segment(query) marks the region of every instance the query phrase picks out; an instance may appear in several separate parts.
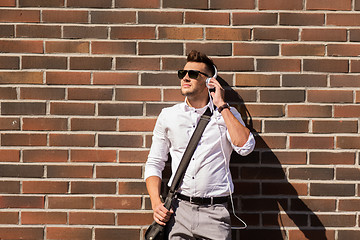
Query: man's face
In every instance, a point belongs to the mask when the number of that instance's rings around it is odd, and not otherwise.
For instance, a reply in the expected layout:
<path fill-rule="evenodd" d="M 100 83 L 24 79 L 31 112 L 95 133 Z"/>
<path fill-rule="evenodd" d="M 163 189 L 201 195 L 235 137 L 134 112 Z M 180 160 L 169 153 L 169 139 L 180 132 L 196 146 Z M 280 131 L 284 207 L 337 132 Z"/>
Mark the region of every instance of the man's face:
<path fill-rule="evenodd" d="M 193 79 L 189 77 L 189 73 L 188 75 L 187 73 L 183 79 L 181 79 L 181 91 L 182 95 L 187 96 L 195 96 L 201 94 L 207 94 L 207 89 L 205 81 L 206 81 L 207 77 L 204 75 L 200 73 L 196 79 Z M 185 66 L 184 65 L 184 70 L 196 70 L 206 74 L 210 76 L 211 74 L 207 68 L 205 63 L 197 62 L 187 62 Z"/>

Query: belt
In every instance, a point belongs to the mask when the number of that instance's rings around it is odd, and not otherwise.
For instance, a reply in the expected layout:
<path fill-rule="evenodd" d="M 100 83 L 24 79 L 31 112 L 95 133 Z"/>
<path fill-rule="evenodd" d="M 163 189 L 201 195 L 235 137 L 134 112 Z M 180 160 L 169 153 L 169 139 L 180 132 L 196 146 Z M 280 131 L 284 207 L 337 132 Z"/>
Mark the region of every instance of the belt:
<path fill-rule="evenodd" d="M 211 197 L 207 198 L 197 197 L 189 197 L 179 193 L 176 194 L 176 195 L 178 199 L 179 199 L 190 202 L 191 203 L 199 205 L 205 205 L 222 204 L 227 202 L 228 200 L 228 196 L 224 197 Z"/>

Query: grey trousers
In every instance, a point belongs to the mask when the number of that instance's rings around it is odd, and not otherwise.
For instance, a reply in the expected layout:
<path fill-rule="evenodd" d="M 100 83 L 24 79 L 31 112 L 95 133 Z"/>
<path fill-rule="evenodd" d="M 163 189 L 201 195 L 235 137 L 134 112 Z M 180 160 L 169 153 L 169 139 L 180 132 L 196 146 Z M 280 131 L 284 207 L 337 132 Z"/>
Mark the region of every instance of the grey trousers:
<path fill-rule="evenodd" d="M 229 211 L 227 209 L 227 204 L 201 205 L 197 205 L 186 201 L 180 200 L 175 198 L 173 201 L 172 206 L 174 213 L 169 221 L 167 225 L 168 240 L 179 240 L 183 239 L 190 240 L 206 239 L 217 240 L 231 240 L 231 224 Z"/>

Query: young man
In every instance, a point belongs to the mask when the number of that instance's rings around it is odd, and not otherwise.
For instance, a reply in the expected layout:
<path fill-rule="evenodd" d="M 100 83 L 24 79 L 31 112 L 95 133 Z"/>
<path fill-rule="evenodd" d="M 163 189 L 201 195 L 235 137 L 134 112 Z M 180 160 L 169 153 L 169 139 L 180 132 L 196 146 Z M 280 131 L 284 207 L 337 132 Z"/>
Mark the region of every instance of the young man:
<path fill-rule="evenodd" d="M 230 217 L 227 207 L 227 199 L 233 191 L 233 185 L 229 168 L 230 156 L 233 150 L 242 155 L 247 155 L 254 149 L 255 141 L 253 135 L 245 125 L 236 109 L 229 106 L 224 100 L 225 91 L 215 78 L 211 78 L 209 85 L 216 90 L 211 92 L 212 102 L 209 96 L 209 89 L 206 85 L 206 79 L 214 75 L 215 71 L 215 64 L 204 54 L 194 50 L 189 53 L 184 70 L 179 70 L 178 75 L 181 81 L 181 93 L 186 97 L 184 102 L 168 108 L 163 109 L 158 118 L 153 134 L 153 141 L 145 169 L 146 186 L 150 196 L 154 220 L 161 225 L 167 225 L 168 239 L 231 239 L 231 228 Z M 171 182 L 189 141 L 201 116 L 208 107 L 215 109 L 210 121 L 204 131 L 188 167 L 170 211 L 164 207 L 160 197 L 160 189 L 163 169 L 170 153 L 172 160 L 172 173 Z"/>

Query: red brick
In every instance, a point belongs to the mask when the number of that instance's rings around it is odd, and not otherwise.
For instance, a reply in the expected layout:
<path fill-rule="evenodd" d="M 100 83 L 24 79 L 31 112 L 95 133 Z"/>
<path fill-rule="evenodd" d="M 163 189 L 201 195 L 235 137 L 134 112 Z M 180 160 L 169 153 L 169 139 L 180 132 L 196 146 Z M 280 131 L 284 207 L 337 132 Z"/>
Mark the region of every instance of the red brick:
<path fill-rule="evenodd" d="M 140 209 L 141 207 L 141 198 L 139 197 L 100 197 L 100 196 L 95 198 L 95 208 L 98 209 Z"/>
<path fill-rule="evenodd" d="M 304 102 L 305 100 L 305 91 L 301 90 L 260 90 L 260 100 L 263 102 L 284 102 L 282 103 L 291 102 Z"/>
<path fill-rule="evenodd" d="M 46 83 L 49 84 L 56 84 L 60 85 L 67 84 L 75 84 L 79 85 L 90 84 L 90 80 L 91 76 L 90 73 L 84 72 L 47 72 L 46 75 Z"/>
<path fill-rule="evenodd" d="M 308 90 L 308 97 L 307 95 L 308 102 L 333 103 L 352 103 L 353 101 L 353 91 L 347 90 Z"/>
<path fill-rule="evenodd" d="M 344 215 L 336 214 L 328 215 L 324 215 L 318 214 L 320 215 L 317 215 L 320 220 L 321 224 L 325 227 L 354 227 L 356 224 L 356 216 L 354 215 Z M 311 216 L 312 226 L 317 226 L 316 224 L 318 220 L 314 219 L 314 216 Z M 313 222 L 314 220 L 314 224 Z"/>
<path fill-rule="evenodd" d="M 64 100 L 65 98 L 65 89 L 63 88 L 58 88 L 44 87 L 40 88 L 28 87 L 23 87 L 21 88 L 20 89 L 20 99 L 29 99 L 48 100 Z"/>
<path fill-rule="evenodd" d="M 0 181 L 0 193 L 4 194 L 20 194 L 20 189 L 21 189 L 20 185 L 20 181 Z M 0 213 L 0 223 L 1 221 L 1 211 Z"/>
<path fill-rule="evenodd" d="M 151 213 L 120 213 L 118 214 L 117 215 L 117 224 L 120 225 L 148 225 L 152 223 L 153 221 L 153 214 Z"/>
<path fill-rule="evenodd" d="M 21 216 L 21 224 L 31 224 L 35 225 L 52 224 L 66 224 L 67 222 L 67 213 L 63 212 L 26 212 L 22 211 Z"/>
<path fill-rule="evenodd" d="M 103 26 L 85 26 L 80 25 L 76 26 L 64 26 L 63 29 L 63 38 L 74 39 L 84 39 L 88 38 L 101 39 L 107 39 L 108 37 L 108 31 L 107 27 Z"/>
<path fill-rule="evenodd" d="M 3 239 L 24 239 L 24 236 L 29 239 L 43 239 L 44 237 L 44 228 L 42 227 L 1 227 L 0 230 L 0 238 Z"/>
<path fill-rule="evenodd" d="M 360 23 L 360 14 L 342 14 L 338 13 L 334 14 L 329 13 L 327 16 L 327 25 L 344 26 L 358 26 Z M 351 0 L 347 0 L 349 1 Z M 351 2 L 350 3 L 351 5 Z"/>
<path fill-rule="evenodd" d="M 242 12 L 240 13 L 234 12 L 232 16 L 233 16 L 233 24 L 234 26 L 241 25 L 276 25 L 278 16 L 277 13 L 273 13 L 255 12 Z"/>
<path fill-rule="evenodd" d="M 310 164 L 324 164 L 326 165 L 331 164 L 337 165 L 335 164 L 346 165 L 353 165 L 355 162 L 355 154 L 350 152 L 330 152 L 326 151 L 328 152 L 310 152 L 309 158 L 310 160 Z"/>
<path fill-rule="evenodd" d="M 277 179 L 280 180 L 285 178 L 285 174 L 284 169 L 280 168 L 268 167 L 242 167 L 240 171 L 241 179 L 245 179 L 249 180 L 260 179 L 265 180 L 265 179 L 269 180 L 273 180 Z M 263 190 L 268 191 L 266 188 L 270 187 L 265 185 Z"/>
<path fill-rule="evenodd" d="M 142 150 L 130 151 L 120 150 L 118 154 L 119 156 L 119 162 L 122 163 L 133 163 L 140 162 L 144 163 L 147 159 L 148 153 L 147 149 L 146 151 Z"/>
<path fill-rule="evenodd" d="M 290 148 L 293 149 L 333 149 L 334 147 L 334 138 L 332 137 L 327 137 L 313 136 L 309 137 L 295 136 L 290 136 Z"/>
<path fill-rule="evenodd" d="M 45 52 L 48 53 L 89 53 L 89 42 L 83 42 L 63 41 L 50 41 L 45 43 Z"/>
<path fill-rule="evenodd" d="M 284 44 L 282 45 L 281 46 L 281 54 L 284 56 L 324 56 L 325 54 L 325 47 L 324 45 L 316 44 Z"/>
<path fill-rule="evenodd" d="M 23 130 L 38 131 L 66 131 L 67 129 L 67 119 L 63 118 L 23 118 L 23 122 L 22 127 Z"/>
<path fill-rule="evenodd" d="M 62 57 L 42 56 L 23 56 L 22 59 L 22 68 L 25 69 L 66 69 L 67 67 L 67 57 Z"/>
<path fill-rule="evenodd" d="M 155 32 L 156 31 L 155 27 L 141 26 L 127 26 L 125 27 L 111 27 L 111 39 L 156 39 Z"/>
<path fill-rule="evenodd" d="M 183 53 L 183 44 L 181 43 L 168 43 L 144 42 L 140 42 L 138 46 L 138 49 L 139 55 L 182 55 Z"/>
<path fill-rule="evenodd" d="M 70 69 L 73 70 L 111 70 L 112 68 L 112 58 L 108 57 L 70 57 Z"/>
<path fill-rule="evenodd" d="M 54 133 L 49 135 L 49 142 L 50 146 L 68 146 L 87 147 L 93 147 L 95 144 L 95 138 L 94 134 L 58 134 Z"/>
<path fill-rule="evenodd" d="M 289 105 L 288 108 L 288 117 L 332 117 L 332 107 L 329 105 L 321 105 L 323 106 L 315 105 Z"/>
<path fill-rule="evenodd" d="M 355 118 L 359 118 L 360 116 L 360 106 L 358 105 L 335 105 L 334 108 L 334 117 L 340 117 Z"/>
<path fill-rule="evenodd" d="M 184 97 L 179 89 L 164 89 L 164 95 L 163 97 L 165 102 L 170 102 L 177 101 L 179 102 L 184 101 Z"/>
<path fill-rule="evenodd" d="M 281 132 L 290 133 L 307 133 L 308 131 L 309 122 L 304 120 L 265 120 L 265 128 L 264 132 L 277 133 Z"/>
<path fill-rule="evenodd" d="M 90 228 L 86 228 L 66 227 L 47 227 L 46 230 L 46 235 L 48 239 L 55 239 L 70 240 L 74 239 L 81 240 L 88 240 L 92 238 L 92 229 Z"/>
<path fill-rule="evenodd" d="M 32 38 L 61 38 L 61 27 L 59 26 L 38 25 L 30 25 L 26 24 L 28 25 L 17 25 L 16 32 L 17 37 Z"/>
<path fill-rule="evenodd" d="M 114 150 L 77 150 L 73 149 L 75 150 L 71 150 L 71 156 L 70 158 L 71 162 L 116 162 L 116 151 Z"/>
<path fill-rule="evenodd" d="M 340 199 L 339 202 L 339 210 L 342 211 L 358 211 L 358 210 L 360 206 L 360 200 L 358 199 Z"/>
<path fill-rule="evenodd" d="M 98 2 L 100 1 L 94 0 L 67 0 L 67 7 L 71 7 L 88 8 L 111 8 L 112 4 L 112 0 L 105 0 Z"/>
<path fill-rule="evenodd" d="M 143 131 L 151 132 L 154 128 L 156 120 L 157 119 L 135 119 L 131 118 L 129 119 L 120 119 L 119 130 L 121 132 L 145 132 Z"/>
<path fill-rule="evenodd" d="M 161 99 L 161 94 L 160 89 L 139 89 L 121 88 L 117 88 L 115 91 L 115 100 L 120 101 L 160 101 Z"/>
<path fill-rule="evenodd" d="M 138 23 L 141 24 L 182 24 L 183 22 L 183 13 L 181 12 L 170 12 L 162 10 L 162 11 L 157 12 L 151 11 L 139 11 L 138 14 Z"/>
<path fill-rule="evenodd" d="M 4 9 L 0 10 L 0 22 L 18 22 L 25 23 L 23 22 L 34 23 L 38 23 L 40 20 L 40 10 L 19 10 L 7 9 Z"/>
<path fill-rule="evenodd" d="M 284 0 L 274 0 L 270 2 L 271 1 L 263 0 L 259 0 L 259 6 L 258 6 L 260 10 L 302 10 L 303 8 L 303 1 L 301 0 L 288 1 Z"/>
<path fill-rule="evenodd" d="M 210 42 L 204 43 L 193 43 L 189 42 L 191 43 L 186 43 L 185 46 L 186 51 L 184 52 L 189 52 L 194 49 L 197 49 L 197 51 L 206 53 L 207 55 L 224 56 L 231 56 L 232 54 L 232 44 L 230 43 L 214 43 Z M 163 66 L 164 71 L 168 67 L 165 65 L 171 61 L 173 61 L 172 66 L 175 67 L 180 66 L 184 66 L 185 64 L 185 58 L 162 58 Z M 173 68 L 176 69 L 178 68 Z"/>
<path fill-rule="evenodd" d="M 274 72 L 279 72 L 277 71 L 286 72 L 300 72 L 301 66 L 301 61 L 297 59 L 257 59 L 257 70 L 267 72 L 267 71 Z"/>
<path fill-rule="evenodd" d="M 43 209 L 44 207 L 44 201 L 45 201 L 43 196 L 0 196 L 0 207 L 3 208 L 39 208 Z"/>
<path fill-rule="evenodd" d="M 283 106 L 281 105 L 249 105 L 251 104 L 247 105 L 247 108 L 251 115 L 251 116 L 256 117 L 281 117 L 285 115 L 285 110 Z"/>
<path fill-rule="evenodd" d="M 93 84 L 100 85 L 137 85 L 138 81 L 138 77 L 137 73 L 123 73 L 103 72 L 95 72 L 93 75 Z"/>
<path fill-rule="evenodd" d="M 214 58 L 212 59 L 216 62 L 218 69 L 220 69 L 223 71 L 254 71 L 255 66 L 254 65 L 254 60 L 251 58 L 240 58 L 234 57 L 236 58 Z"/>
<path fill-rule="evenodd" d="M 339 196 L 337 197 L 344 196 L 355 196 L 355 185 L 353 184 L 348 184 L 318 183 L 311 183 L 310 186 L 310 195 L 313 196 Z"/>
<path fill-rule="evenodd" d="M 23 84 L 21 83 L 28 84 L 42 84 L 43 82 L 43 73 L 41 72 L 28 72 L 25 71 L 21 72 L 0 72 L 0 83 L 3 84 L 9 83 L 12 84 Z M 1 47 L 1 43 L 0 45 Z"/>
<path fill-rule="evenodd" d="M 115 6 L 118 8 L 159 8 L 160 6 L 160 1 L 158 0 L 148 0 L 130 1 L 132 2 L 120 0 L 115 0 Z"/>
<path fill-rule="evenodd" d="M 261 156 L 261 162 L 265 164 L 275 164 L 273 165 L 284 164 L 289 165 L 306 164 L 307 158 L 307 156 L 306 152 L 296 152 L 292 151 L 290 152 L 284 152 L 278 151 L 280 152 L 263 152 Z"/>
<path fill-rule="evenodd" d="M 116 183 L 114 182 L 75 182 L 73 181 L 71 185 L 71 190 L 70 190 L 72 194 L 115 194 L 116 192 Z"/>
<path fill-rule="evenodd" d="M 22 186 L 22 192 L 26 194 L 28 193 L 35 194 L 59 194 L 63 193 L 64 194 L 68 193 L 68 189 L 69 183 L 67 182 L 46 181 L 23 181 Z"/>
<path fill-rule="evenodd" d="M 19 6 L 22 7 L 64 7 L 64 0 L 53 0 L 49 2 L 50 1 L 44 0 L 20 0 L 19 2 Z"/>
<path fill-rule="evenodd" d="M 305 74 L 301 73 L 303 74 L 284 74 L 282 78 L 282 86 L 287 87 L 326 87 L 327 85 L 327 75 L 323 74 Z"/>
<path fill-rule="evenodd" d="M 284 227 L 296 227 L 307 226 L 308 222 L 308 216 L 305 214 L 297 214 L 299 213 L 289 215 L 285 214 L 273 214 L 265 213 L 267 214 L 263 214 L 263 225 L 266 226 L 277 226 L 280 224 Z"/>
<path fill-rule="evenodd" d="M 228 25 L 230 24 L 229 13 L 208 12 L 185 12 L 185 24 L 194 24 L 213 25 Z"/>
<path fill-rule="evenodd" d="M 138 135 L 113 135 L 109 134 L 107 135 L 103 134 L 99 134 L 98 139 L 98 145 L 101 147 L 142 147 L 143 143 L 143 141 L 142 136 Z"/>
<path fill-rule="evenodd" d="M 238 86 L 264 86 L 271 87 L 280 86 L 280 76 L 276 74 L 255 74 L 239 73 L 241 74 L 236 74 L 235 85 Z"/>
<path fill-rule="evenodd" d="M 160 70 L 160 58 L 152 57 L 117 57 L 116 60 L 116 70 Z"/>
<path fill-rule="evenodd" d="M 349 72 L 356 73 L 360 73 L 360 61 L 356 60 L 351 60 L 350 63 L 350 67 L 351 71 Z"/>
<path fill-rule="evenodd" d="M 116 126 L 117 120 L 115 119 L 90 119 L 78 118 L 74 119 L 75 118 L 71 119 L 71 130 L 76 131 L 114 131 L 116 130 Z"/>
<path fill-rule="evenodd" d="M 95 105 L 92 103 L 81 103 L 61 102 L 54 102 L 50 104 L 50 113 L 53 115 L 94 115 L 95 113 Z"/>
<path fill-rule="evenodd" d="M 118 194 L 133 195 L 137 195 L 148 194 L 147 191 L 146 186 L 144 182 L 119 182 L 119 189 Z"/>
<path fill-rule="evenodd" d="M 234 55 L 247 56 L 278 56 L 279 54 L 279 45 L 277 44 L 272 44 L 252 43 L 235 43 L 234 46 Z"/>
<path fill-rule="evenodd" d="M 0 37 L 5 38 L 13 38 L 15 35 L 15 27 L 12 25 L 4 25 L 0 26 Z"/>
<path fill-rule="evenodd" d="M 136 52 L 136 43 L 134 42 L 120 42 L 114 41 L 110 42 L 104 41 L 95 41 L 91 43 L 92 51 L 93 54 L 110 54 L 114 55 L 123 54 L 129 54 L 134 55 Z"/>
<path fill-rule="evenodd" d="M 251 36 L 250 29 L 230 28 L 207 28 L 206 31 L 206 39 L 209 40 L 224 40 L 239 41 L 250 40 Z"/>
<path fill-rule="evenodd" d="M 20 119 L 18 118 L 0 118 L 0 130 L 20 130 Z"/>
<path fill-rule="evenodd" d="M 339 230 L 338 233 L 339 239 L 356 239 L 360 237 L 360 235 L 359 231 L 353 230 Z"/>
<path fill-rule="evenodd" d="M 141 237 L 140 230 L 141 229 L 137 229 L 109 228 L 105 228 L 103 229 L 99 228 L 95 228 L 95 232 L 96 238 L 98 240 L 119 239 L 138 239 L 140 235 Z"/>
<path fill-rule="evenodd" d="M 0 224 L 18 224 L 19 214 L 16 212 L 0 212 Z"/>
<path fill-rule="evenodd" d="M 333 29 L 325 28 L 327 29 L 317 28 L 314 28 L 310 29 L 303 29 L 301 33 L 301 40 L 306 41 L 326 41 L 343 42 L 347 40 L 347 33 L 346 29 Z"/>
<path fill-rule="evenodd" d="M 184 58 L 175 58 L 171 57 L 171 58 L 164 57 L 163 59 L 162 57 L 162 69 L 165 70 L 178 70 L 179 68 L 179 66 L 184 66 L 186 63 L 186 59 Z M 228 43 L 226 49 L 228 53 L 229 53 L 233 50 L 231 50 L 231 45 L 230 47 Z M 193 48 L 192 46 L 190 49 L 187 47 L 187 52 L 192 50 Z M 203 44 L 199 46 L 208 46 Z M 199 49 L 203 51 L 204 53 L 204 51 L 201 47 Z M 210 45 L 209 48 L 212 48 L 210 47 L 215 45 Z M 161 74 L 158 75 L 165 75 L 165 73 Z M 216 48 L 212 50 L 215 50 L 216 52 L 217 48 Z M 205 51 L 205 52 L 209 51 L 207 50 Z M 230 55 L 232 55 L 231 54 L 227 54 Z M 218 54 L 213 54 L 216 55 Z M 186 46 L 188 46 L 187 44 Z M 195 48 L 197 48 L 196 46 Z M 168 73 L 167 75 L 169 75 Z M 210 53 L 211 55 L 211 52 Z"/>
<path fill-rule="evenodd" d="M 18 57 L 6 56 L 0 56 L 0 69 L 19 69 L 20 59 Z"/>
<path fill-rule="evenodd" d="M 19 150 L 11 149 L 0 149 L 0 162 L 19 162 L 20 158 L 20 152 Z"/>
<path fill-rule="evenodd" d="M 99 113 L 99 116 L 142 116 L 143 114 L 143 104 L 99 104 L 98 109 Z"/>
<path fill-rule="evenodd" d="M 314 133 L 357 133 L 358 131 L 357 121 L 337 120 L 327 120 L 329 121 L 323 120 L 313 120 L 312 122 L 313 128 L 312 126 L 313 132 Z"/>
<path fill-rule="evenodd" d="M 208 7 L 208 2 L 205 0 L 193 1 L 189 0 L 185 0 L 180 3 L 179 1 L 173 0 L 164 0 L 163 3 L 163 7 L 166 8 L 180 8 L 199 9 L 207 9 Z"/>
<path fill-rule="evenodd" d="M 337 168 L 336 171 L 336 179 L 339 180 L 360 180 L 360 169 L 358 168 Z"/>
<path fill-rule="evenodd" d="M 48 199 L 48 208 L 53 209 L 92 209 L 93 207 L 93 197 L 73 197 L 75 196 L 65 197 L 61 196 L 57 197 L 49 196 Z"/>
<path fill-rule="evenodd" d="M 201 40 L 204 38 L 203 33 L 203 29 L 198 27 L 194 27 L 190 28 L 191 27 L 159 27 L 159 39 L 168 39 L 187 40 Z"/>
<path fill-rule="evenodd" d="M 58 166 L 54 165 L 50 165 L 52 166 L 47 166 L 47 177 L 50 178 L 92 178 L 93 174 L 93 171 L 92 166 L 64 166 L 60 165 Z"/>
<path fill-rule="evenodd" d="M 180 85 L 180 81 L 175 74 L 161 73 L 157 74 L 159 73 L 152 74 L 154 73 L 145 73 L 141 75 L 141 85 L 144 86 L 176 86 L 178 87 Z"/>
<path fill-rule="evenodd" d="M 303 211 L 307 212 L 310 209 L 315 212 L 316 210 L 316 212 L 320 211 L 325 212 L 335 211 L 336 207 L 336 200 L 334 199 L 318 199 L 314 198 L 308 199 L 303 198 L 303 199 L 298 198 L 296 199 L 291 199 L 291 210 L 294 211 Z"/>
<path fill-rule="evenodd" d="M 347 56 L 351 57 L 351 56 L 355 57 L 360 55 L 360 45 L 352 44 L 345 44 L 347 45 L 341 44 L 328 44 L 327 49 L 327 55 L 330 56 Z"/>
<path fill-rule="evenodd" d="M 360 30 L 356 29 L 351 29 L 350 31 L 349 29 L 350 35 L 350 41 L 355 42 L 359 42 L 360 40 Z"/>
<path fill-rule="evenodd" d="M 16 5 L 16 0 L 3 0 L 0 4 L 0 6 L 5 7 L 15 7 Z"/>
<path fill-rule="evenodd" d="M 275 28 L 277 29 L 269 28 L 255 28 L 254 31 L 254 40 L 282 40 L 297 41 L 298 39 L 298 29 L 288 28 Z"/>
<path fill-rule="evenodd" d="M 46 111 L 46 107 L 45 103 L 37 102 L 2 102 L 1 105 L 1 111 L 2 115 L 44 115 Z"/>
<path fill-rule="evenodd" d="M 303 67 L 304 71 L 317 72 L 336 72 L 345 73 L 349 72 L 349 63 L 347 60 L 329 59 L 304 59 L 304 63 Z"/>
<path fill-rule="evenodd" d="M 115 223 L 115 214 L 110 212 L 70 212 L 69 215 L 69 224 L 74 225 L 114 225 Z"/>
<path fill-rule="evenodd" d="M 112 94 L 113 90 L 110 88 L 82 88 L 76 87 L 78 88 L 68 88 L 68 99 L 71 100 L 112 100 Z"/>
<path fill-rule="evenodd" d="M 43 47 L 43 43 L 42 41 L 34 40 L 0 40 L 0 52 L 5 53 L 42 53 L 44 52 Z"/>
<path fill-rule="evenodd" d="M 46 146 L 47 144 L 47 138 L 46 134 L 38 134 L 16 133 L 8 134 L 5 133 L 1 134 L 2 146 Z"/>
<path fill-rule="evenodd" d="M 325 14 L 321 13 L 280 13 L 280 25 L 299 26 L 323 26 L 325 23 Z"/>
<path fill-rule="evenodd" d="M 79 11 L 77 10 L 75 11 L 67 9 L 66 11 L 62 10 L 43 10 L 42 13 L 42 21 L 45 23 L 88 23 L 88 11 Z"/>
<path fill-rule="evenodd" d="M 30 149 L 28 150 L 23 150 L 23 161 L 26 162 L 67 162 L 68 158 L 68 151 L 66 150 L 38 150 Z"/>
<path fill-rule="evenodd" d="M 312 0 L 308 0 L 306 3 L 306 9 L 309 10 L 351 10 L 352 8 L 352 1 L 350 0 L 330 0 L 324 1 Z"/>
<path fill-rule="evenodd" d="M 141 179 L 142 175 L 142 168 L 137 166 L 97 166 L 96 169 L 96 177 L 99 178 L 117 178 L 115 179 L 124 178 L 130 179 L 132 178 L 136 178 Z"/>
<path fill-rule="evenodd" d="M 337 147 L 341 149 L 359 149 L 360 147 L 360 137 L 344 136 L 338 136 L 336 137 L 337 141 Z"/>
<path fill-rule="evenodd" d="M 273 136 L 265 135 L 263 136 L 255 137 L 256 141 L 256 145 L 255 148 L 258 149 L 270 149 L 268 148 L 275 149 L 282 149 L 286 148 L 286 137 L 282 136 Z"/>
<path fill-rule="evenodd" d="M 136 12 L 134 11 L 92 11 L 90 12 L 91 16 L 91 23 L 96 24 L 135 24 L 136 22 Z"/>
<path fill-rule="evenodd" d="M 289 179 L 293 179 L 310 180 L 333 180 L 334 178 L 334 170 L 329 168 L 312 168 L 308 167 L 306 168 L 290 168 L 289 171 Z"/>

